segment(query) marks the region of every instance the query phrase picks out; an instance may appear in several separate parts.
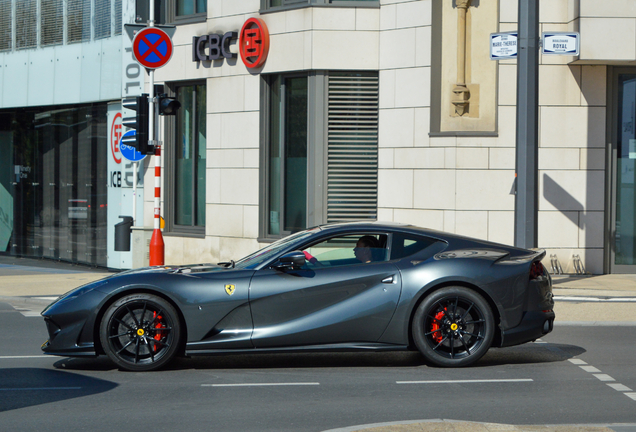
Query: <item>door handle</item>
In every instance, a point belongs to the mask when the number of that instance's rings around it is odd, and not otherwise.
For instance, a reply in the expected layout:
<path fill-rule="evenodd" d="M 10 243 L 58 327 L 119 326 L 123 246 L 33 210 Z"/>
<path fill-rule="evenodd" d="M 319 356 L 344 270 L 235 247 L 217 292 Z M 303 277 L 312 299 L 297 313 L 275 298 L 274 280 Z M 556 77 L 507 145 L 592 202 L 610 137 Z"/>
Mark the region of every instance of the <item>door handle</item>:
<path fill-rule="evenodd" d="M 385 284 L 392 284 L 396 282 L 395 277 L 396 276 L 391 276 L 384 278 L 381 282 Z"/>

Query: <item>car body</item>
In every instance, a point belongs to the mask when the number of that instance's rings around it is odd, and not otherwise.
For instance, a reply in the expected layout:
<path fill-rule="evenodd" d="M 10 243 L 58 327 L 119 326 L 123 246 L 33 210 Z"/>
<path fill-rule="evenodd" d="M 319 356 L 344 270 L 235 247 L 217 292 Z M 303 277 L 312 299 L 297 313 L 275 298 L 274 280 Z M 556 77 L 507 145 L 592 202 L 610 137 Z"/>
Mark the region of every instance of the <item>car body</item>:
<path fill-rule="evenodd" d="M 153 370 L 161 367 L 177 355 L 197 355 L 332 350 L 419 350 L 430 363 L 441 366 L 465 366 L 476 362 L 491 347 L 504 347 L 532 341 L 552 331 L 554 318 L 551 278 L 540 262 L 546 251 L 531 251 L 403 224 L 371 222 L 324 225 L 290 235 L 236 262 L 202 265 L 150 267 L 122 272 L 72 290 L 42 311 L 50 337 L 41 348 L 47 354 L 66 356 L 91 356 L 106 354 L 123 370 Z M 360 252 L 366 240 L 372 250 Z"/>

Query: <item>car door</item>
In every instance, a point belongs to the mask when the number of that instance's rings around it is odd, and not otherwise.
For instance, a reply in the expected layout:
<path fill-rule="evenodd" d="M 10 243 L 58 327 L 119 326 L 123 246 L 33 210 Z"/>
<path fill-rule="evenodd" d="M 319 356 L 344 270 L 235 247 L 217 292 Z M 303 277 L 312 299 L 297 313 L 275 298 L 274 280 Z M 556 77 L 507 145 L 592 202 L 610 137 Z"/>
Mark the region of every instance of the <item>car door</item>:
<path fill-rule="evenodd" d="M 357 262 L 353 253 L 357 236 L 341 236 L 305 249 L 311 258 L 302 269 L 285 269 L 267 268 L 256 271 L 250 285 L 250 304 L 254 325 L 252 341 L 256 348 L 363 342 L 376 342 L 385 330 L 394 313 L 401 292 L 401 278 L 397 267 L 386 260 L 388 252 L 373 262 Z M 322 250 L 316 262 L 311 254 Z"/>

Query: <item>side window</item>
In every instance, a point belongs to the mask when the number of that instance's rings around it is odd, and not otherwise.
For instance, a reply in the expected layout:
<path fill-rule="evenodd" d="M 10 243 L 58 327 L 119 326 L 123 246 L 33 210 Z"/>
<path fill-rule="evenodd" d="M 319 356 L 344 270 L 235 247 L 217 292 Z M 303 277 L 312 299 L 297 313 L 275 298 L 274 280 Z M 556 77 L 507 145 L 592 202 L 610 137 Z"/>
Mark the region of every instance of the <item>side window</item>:
<path fill-rule="evenodd" d="M 369 234 L 361 233 L 359 234 L 333 237 L 304 249 L 307 260 L 307 265 L 309 268 L 330 267 L 366 263 L 388 261 L 387 237 L 389 237 L 385 234 Z"/>
<path fill-rule="evenodd" d="M 395 233 L 393 236 L 393 242 L 391 254 L 391 260 L 404 258 L 415 254 L 425 249 L 436 242 L 436 241 L 426 237 L 402 233 Z"/>

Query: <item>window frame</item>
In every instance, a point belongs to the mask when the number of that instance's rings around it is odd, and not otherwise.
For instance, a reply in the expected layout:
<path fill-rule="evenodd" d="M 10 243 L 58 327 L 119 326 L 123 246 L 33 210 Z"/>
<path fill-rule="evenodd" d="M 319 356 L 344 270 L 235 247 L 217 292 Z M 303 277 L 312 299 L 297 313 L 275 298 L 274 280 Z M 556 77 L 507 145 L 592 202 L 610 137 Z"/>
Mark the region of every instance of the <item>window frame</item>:
<path fill-rule="evenodd" d="M 207 0 L 206 3 L 206 10 L 202 12 L 195 12 L 194 14 L 184 15 L 177 15 L 177 0 L 168 0 L 165 7 L 166 15 L 166 21 L 172 24 L 176 25 L 206 22 L 207 18 Z M 196 0 L 192 0 L 195 4 L 196 9 Z"/>
<path fill-rule="evenodd" d="M 270 234 L 270 165 L 271 135 L 270 131 L 271 121 L 271 97 L 273 86 L 278 79 L 282 83 L 285 79 L 300 76 L 308 76 L 307 115 L 307 157 L 306 228 L 324 224 L 331 220 L 330 215 L 330 192 L 334 192 L 333 175 L 338 169 L 338 162 L 333 163 L 334 172 L 330 171 L 329 154 L 331 147 L 338 148 L 328 137 L 332 126 L 330 116 L 330 78 L 343 74 L 358 74 L 377 73 L 377 71 L 341 71 L 314 70 L 289 73 L 261 74 L 260 103 L 260 135 L 259 146 L 260 150 L 259 191 L 259 242 L 270 242 L 290 234 L 289 231 L 279 230 L 279 234 Z M 283 180 L 279 187 L 281 200 L 284 203 L 284 191 L 286 185 Z M 281 94 L 281 116 L 284 117 L 284 98 Z M 377 188 L 375 191 L 376 211 L 373 221 L 377 218 Z M 280 220 L 281 226 L 284 227 L 284 221 Z M 279 139 L 283 140 L 285 135 L 281 135 Z M 379 86 L 376 90 L 379 97 Z M 376 115 L 376 123 L 380 117 Z M 368 219 L 362 216 L 358 219 Z M 377 164 L 375 174 L 377 178 Z"/>
<path fill-rule="evenodd" d="M 270 166 L 269 162 L 270 146 L 270 115 L 271 93 L 270 89 L 278 77 L 282 80 L 289 78 L 306 76 L 308 80 L 307 109 L 307 167 L 306 224 L 305 229 L 322 224 L 326 219 L 326 199 L 323 191 L 326 179 L 326 158 L 327 146 L 323 144 L 325 139 L 325 124 L 327 104 L 326 80 L 327 76 L 326 71 L 312 71 L 306 72 L 271 74 L 262 74 L 260 82 L 260 133 L 259 146 L 260 150 L 259 191 L 259 242 L 271 242 L 293 233 L 281 229 L 279 235 L 269 234 L 269 204 Z M 284 201 L 284 181 L 281 185 L 281 201 Z M 284 97 L 281 97 L 281 104 L 284 108 Z"/>
<path fill-rule="evenodd" d="M 165 206 L 165 224 L 164 235 L 186 237 L 204 238 L 206 229 L 206 220 L 203 221 L 203 225 L 180 225 L 175 223 L 176 218 L 174 213 L 176 205 L 176 143 L 178 130 L 177 125 L 178 114 L 173 116 L 163 116 L 164 120 L 164 141 L 167 145 L 163 145 L 165 179 L 164 186 L 165 194 L 164 198 Z M 207 95 L 207 85 L 206 80 L 192 80 L 190 81 L 184 81 L 166 82 L 164 87 L 168 96 L 176 98 L 178 87 L 197 86 L 201 85 L 206 87 L 206 97 Z M 207 189 L 207 156 L 206 159 L 206 179 L 205 183 Z M 203 207 L 207 207 L 207 198 L 204 197 Z M 196 169 L 193 169 L 193 179 L 196 175 Z M 193 196 L 193 204 L 196 200 L 196 193 Z M 207 107 L 206 109 L 206 125 L 207 123 Z M 206 144 L 208 138 L 206 128 Z M 207 210 L 206 215 L 204 219 L 207 218 Z"/>
<path fill-rule="evenodd" d="M 261 7 L 259 11 L 261 14 L 287 10 L 311 7 L 345 7 L 349 8 L 353 7 L 360 8 L 380 8 L 380 0 L 282 0 L 284 4 L 280 6 L 269 6 L 271 0 L 261 0 Z"/>

